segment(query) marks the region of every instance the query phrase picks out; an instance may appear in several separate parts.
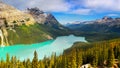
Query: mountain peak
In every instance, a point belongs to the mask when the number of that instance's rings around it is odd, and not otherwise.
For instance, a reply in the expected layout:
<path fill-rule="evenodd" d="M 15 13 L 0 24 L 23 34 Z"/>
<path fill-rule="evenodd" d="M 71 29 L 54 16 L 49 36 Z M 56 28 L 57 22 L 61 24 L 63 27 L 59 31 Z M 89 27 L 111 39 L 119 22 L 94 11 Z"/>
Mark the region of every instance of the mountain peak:
<path fill-rule="evenodd" d="M 44 12 L 38 8 L 36 7 L 32 8 L 27 8 L 28 11 L 32 14 L 39 15 L 40 14 L 44 14 Z"/>
<path fill-rule="evenodd" d="M 113 18 L 106 16 L 105 16 L 101 19 L 106 20 L 111 20 Z"/>

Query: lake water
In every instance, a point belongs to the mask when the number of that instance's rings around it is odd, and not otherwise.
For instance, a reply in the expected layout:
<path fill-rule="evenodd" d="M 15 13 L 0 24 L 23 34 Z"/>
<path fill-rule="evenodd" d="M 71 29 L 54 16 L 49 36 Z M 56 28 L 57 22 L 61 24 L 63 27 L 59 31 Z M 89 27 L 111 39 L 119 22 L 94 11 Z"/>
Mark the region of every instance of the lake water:
<path fill-rule="evenodd" d="M 34 51 L 36 50 L 38 54 L 38 58 L 41 59 L 45 58 L 43 57 L 45 56 L 49 57 L 54 52 L 56 52 L 56 55 L 59 55 L 63 53 L 63 49 L 64 50 L 72 46 L 73 44 L 74 43 L 79 41 L 83 42 L 87 42 L 85 39 L 85 37 L 79 37 L 72 35 L 68 35 L 70 36 L 63 36 L 57 37 L 57 38 L 53 40 L 49 40 L 41 43 L 31 44 L 27 45 L 21 44 L 20 45 L 8 46 L 1 48 L 0 49 L 0 58 L 3 58 L 5 60 L 6 59 L 6 55 L 7 53 L 11 56 L 15 56 L 22 61 L 23 60 L 28 58 L 32 59 L 33 57 Z"/>

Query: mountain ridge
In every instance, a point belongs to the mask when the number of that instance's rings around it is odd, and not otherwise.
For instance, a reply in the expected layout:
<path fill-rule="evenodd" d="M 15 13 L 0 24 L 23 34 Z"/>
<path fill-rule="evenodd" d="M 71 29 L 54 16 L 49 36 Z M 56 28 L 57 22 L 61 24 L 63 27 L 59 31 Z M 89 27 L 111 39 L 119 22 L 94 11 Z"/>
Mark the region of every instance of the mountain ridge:
<path fill-rule="evenodd" d="M 51 27 L 58 29 L 64 29 L 65 27 L 59 23 L 55 17 L 50 13 L 47 13 L 43 11 L 36 7 L 32 8 L 27 8 L 27 13 L 32 15 L 35 20 L 38 24 L 43 24 L 48 26 Z"/>
<path fill-rule="evenodd" d="M 94 20 L 93 21 L 85 21 L 85 22 L 81 22 L 76 24 L 70 24 L 67 27 L 74 30 L 78 30 L 78 31 L 96 31 L 99 32 L 99 30 L 96 29 L 102 29 L 101 31 L 103 31 L 103 32 L 107 32 L 107 31 L 109 32 L 109 31 L 113 31 L 114 32 L 114 29 L 119 29 L 120 28 L 120 18 L 111 18 L 111 17 L 107 17 L 107 16 L 104 17 L 102 19 Z M 94 30 L 95 28 L 96 30 Z M 116 30 L 119 31 L 119 30 Z M 107 30 L 105 31 L 105 30 Z M 73 28 L 72 27 L 73 27 Z M 90 30 L 91 29 L 91 30 Z M 92 29 L 93 29 L 93 30 Z"/>

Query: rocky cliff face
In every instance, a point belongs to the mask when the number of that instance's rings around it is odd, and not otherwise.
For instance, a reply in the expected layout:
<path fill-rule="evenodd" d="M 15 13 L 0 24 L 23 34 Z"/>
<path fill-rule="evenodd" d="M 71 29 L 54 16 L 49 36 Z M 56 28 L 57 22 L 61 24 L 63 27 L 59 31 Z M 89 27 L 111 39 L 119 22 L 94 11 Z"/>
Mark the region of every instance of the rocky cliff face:
<path fill-rule="evenodd" d="M 1 26 L 5 24 L 1 22 L 4 21 L 6 21 L 6 23 L 8 26 L 13 25 L 20 25 L 24 24 L 28 25 L 36 23 L 35 22 L 31 15 L 30 14 L 26 14 L 18 10 L 13 7 L 2 2 L 0 2 L 0 21 L 1 23 L 0 24 Z"/>
<path fill-rule="evenodd" d="M 51 13 L 48 13 L 44 12 L 38 8 L 34 7 L 36 8 L 32 8 L 28 9 L 30 8 L 27 9 L 27 13 L 31 14 L 33 16 L 37 23 L 46 25 L 57 29 L 64 29 L 64 28 L 56 19 Z"/>
<path fill-rule="evenodd" d="M 47 14 L 46 14 L 41 10 L 39 10 L 39 9 L 35 7 L 35 8 L 28 9 L 30 8 L 28 8 L 26 13 L 28 13 L 32 15 L 37 22 L 37 23 L 42 24 L 44 24 L 45 19 L 46 21 Z"/>

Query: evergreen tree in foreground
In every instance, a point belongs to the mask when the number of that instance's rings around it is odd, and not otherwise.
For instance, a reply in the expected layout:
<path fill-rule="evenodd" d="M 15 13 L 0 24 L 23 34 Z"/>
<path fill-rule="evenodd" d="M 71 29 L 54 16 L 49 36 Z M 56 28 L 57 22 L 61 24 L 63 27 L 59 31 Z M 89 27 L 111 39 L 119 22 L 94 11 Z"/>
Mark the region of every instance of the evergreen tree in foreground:
<path fill-rule="evenodd" d="M 32 68 L 39 68 L 38 60 L 38 56 L 36 50 L 34 53 L 34 57 L 32 61 Z"/>
<path fill-rule="evenodd" d="M 108 53 L 109 53 L 108 56 L 108 66 L 111 67 L 114 65 L 114 60 L 115 58 L 113 48 L 111 48 Z"/>

